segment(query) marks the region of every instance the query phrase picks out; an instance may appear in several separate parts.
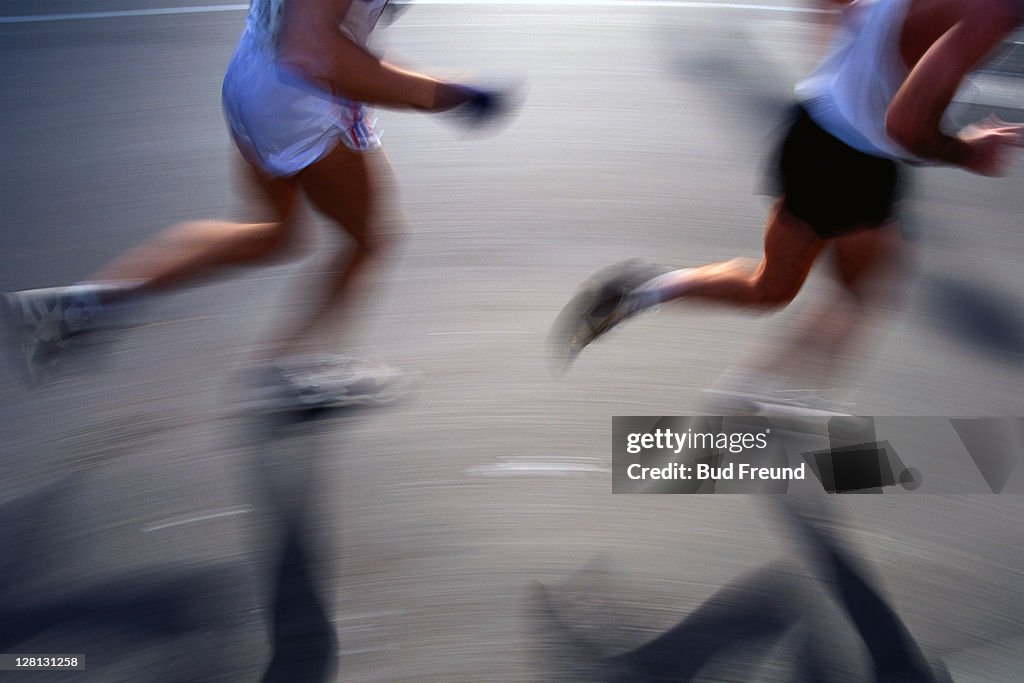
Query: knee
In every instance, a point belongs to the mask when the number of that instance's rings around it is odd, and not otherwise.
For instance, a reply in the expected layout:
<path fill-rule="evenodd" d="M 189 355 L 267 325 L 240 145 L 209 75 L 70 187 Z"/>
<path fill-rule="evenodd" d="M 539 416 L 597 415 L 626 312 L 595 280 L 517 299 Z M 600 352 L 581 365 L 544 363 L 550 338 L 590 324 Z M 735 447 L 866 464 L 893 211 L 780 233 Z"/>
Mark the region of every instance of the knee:
<path fill-rule="evenodd" d="M 278 222 L 259 224 L 254 237 L 250 242 L 251 256 L 254 260 L 266 261 L 272 263 L 286 262 L 297 258 L 303 254 L 308 246 L 308 240 L 303 237 L 302 232 L 294 222 L 286 220 Z"/>
<path fill-rule="evenodd" d="M 373 233 L 354 236 L 356 248 L 362 257 L 367 258 L 374 258 L 382 255 L 391 249 L 393 242 L 392 237 L 383 234 Z"/>
<path fill-rule="evenodd" d="M 308 252 L 311 245 L 308 238 L 295 222 L 288 220 L 265 223 L 251 223 L 240 227 L 239 253 L 243 260 L 264 265 L 271 265 L 296 260 Z"/>
<path fill-rule="evenodd" d="M 378 221 L 371 225 L 367 225 L 358 230 L 350 230 L 349 233 L 355 243 L 356 249 L 363 258 L 374 258 L 386 254 L 392 250 L 400 238 L 401 227 L 404 223 L 399 216 L 394 216 L 387 220 Z"/>
<path fill-rule="evenodd" d="M 792 302 L 800 290 L 803 282 L 769 282 L 761 278 L 754 280 L 752 303 L 758 310 L 768 313 L 783 309 Z"/>

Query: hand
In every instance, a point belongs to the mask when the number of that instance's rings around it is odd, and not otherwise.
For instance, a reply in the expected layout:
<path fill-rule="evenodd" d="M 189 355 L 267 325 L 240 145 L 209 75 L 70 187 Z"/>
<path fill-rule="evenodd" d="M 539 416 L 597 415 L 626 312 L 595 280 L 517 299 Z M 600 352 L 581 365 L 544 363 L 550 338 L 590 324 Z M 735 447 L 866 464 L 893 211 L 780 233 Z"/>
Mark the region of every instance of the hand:
<path fill-rule="evenodd" d="M 451 110 L 463 125 L 478 128 L 503 116 L 509 109 L 507 92 L 497 89 L 487 89 L 466 85 L 457 86 L 464 97 L 463 101 Z"/>
<path fill-rule="evenodd" d="M 967 146 L 968 152 L 962 164 L 964 168 L 972 172 L 988 176 L 999 176 L 1008 173 L 1014 147 L 1020 146 L 1024 129 L 1024 124 L 1013 124 L 1002 121 L 993 115 L 981 121 L 962 128 L 958 136 L 959 140 Z"/>
<path fill-rule="evenodd" d="M 522 96 L 523 86 L 519 83 L 500 87 L 484 87 L 459 84 L 447 84 L 450 105 L 444 108 L 451 120 L 462 127 L 479 131 L 485 129 L 491 133 L 495 132 L 501 125 L 511 120 L 511 115 L 517 109 Z"/>

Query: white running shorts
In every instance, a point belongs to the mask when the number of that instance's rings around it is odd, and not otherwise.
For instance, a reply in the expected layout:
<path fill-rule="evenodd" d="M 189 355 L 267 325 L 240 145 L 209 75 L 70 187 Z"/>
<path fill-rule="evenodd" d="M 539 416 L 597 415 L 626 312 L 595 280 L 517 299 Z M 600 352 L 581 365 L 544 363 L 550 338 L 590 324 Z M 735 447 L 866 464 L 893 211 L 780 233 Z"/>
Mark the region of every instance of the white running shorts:
<path fill-rule="evenodd" d="M 224 112 L 234 140 L 245 158 L 272 176 L 285 177 L 293 175 L 323 157 L 340 141 L 353 151 L 368 151 L 381 146 L 365 105 L 329 94 L 281 69 L 268 49 L 248 29 L 243 35 L 227 69 L 222 90 Z"/>

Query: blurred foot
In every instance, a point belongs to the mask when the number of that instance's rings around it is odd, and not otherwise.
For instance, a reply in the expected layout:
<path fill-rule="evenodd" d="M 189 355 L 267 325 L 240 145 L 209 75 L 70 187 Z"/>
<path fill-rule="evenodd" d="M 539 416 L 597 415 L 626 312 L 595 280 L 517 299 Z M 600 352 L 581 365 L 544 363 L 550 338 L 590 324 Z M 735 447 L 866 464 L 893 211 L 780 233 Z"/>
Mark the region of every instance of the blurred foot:
<path fill-rule="evenodd" d="M 851 417 L 852 404 L 845 400 L 846 390 L 839 388 L 824 389 L 818 388 L 807 388 L 797 385 L 791 380 L 780 376 L 743 371 L 726 372 L 712 387 L 702 391 L 706 410 L 717 415 L 738 415 L 792 417 Z"/>
<path fill-rule="evenodd" d="M 271 412 L 313 411 L 363 406 L 381 406 L 393 404 L 409 394 L 412 382 L 408 374 L 395 367 L 377 362 L 342 356 L 321 356 L 279 361 L 257 369 L 251 385 L 250 406 Z"/>
<path fill-rule="evenodd" d="M 2 308 L 9 332 L 10 350 L 15 357 L 18 365 L 23 368 L 30 384 L 37 384 L 51 376 L 58 368 L 73 347 L 81 347 L 85 337 L 98 330 L 110 328 L 122 322 L 123 307 L 110 305 L 102 301 L 104 293 L 112 290 L 107 285 L 73 285 L 75 286 L 27 290 L 2 294 Z"/>
<path fill-rule="evenodd" d="M 626 320 L 643 311 L 653 309 L 634 290 L 640 285 L 670 270 L 637 260 L 629 260 L 597 273 L 576 295 L 557 317 L 549 339 L 552 370 L 556 375 L 561 374 L 569 367 L 584 348 Z"/>

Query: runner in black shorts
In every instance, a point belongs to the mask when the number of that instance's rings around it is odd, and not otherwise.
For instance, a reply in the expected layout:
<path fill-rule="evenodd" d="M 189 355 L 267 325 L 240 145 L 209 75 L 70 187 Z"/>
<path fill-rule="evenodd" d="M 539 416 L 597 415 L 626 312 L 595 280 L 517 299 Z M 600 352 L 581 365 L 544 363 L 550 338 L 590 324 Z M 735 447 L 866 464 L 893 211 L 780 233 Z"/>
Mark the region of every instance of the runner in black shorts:
<path fill-rule="evenodd" d="M 551 335 L 559 369 L 568 366 L 585 346 L 632 315 L 667 301 L 687 299 L 771 312 L 788 305 L 800 290 L 810 270 L 826 249 L 831 253 L 834 276 L 844 292 L 813 317 L 782 364 L 803 364 L 810 350 L 837 362 L 864 326 L 862 320 L 871 291 L 898 258 L 902 240 L 893 220 L 902 163 L 950 164 L 985 176 L 1005 173 L 1022 127 L 988 119 L 949 135 L 940 130 L 943 114 L 965 76 L 1024 21 L 1024 0 L 859 0 L 845 8 L 840 38 L 816 70 L 796 87 L 801 108 L 788 130 L 776 159 L 780 194 L 766 223 L 763 255 L 759 260 L 741 258 L 694 268 L 668 271 L 627 263 L 599 274 L 562 312 Z M 842 363 L 831 362 L 830 372 Z"/>
<path fill-rule="evenodd" d="M 787 211 L 805 223 L 822 239 L 838 238 L 863 226 L 883 226 L 891 220 L 898 197 L 900 165 L 892 159 L 868 155 L 850 147 L 821 128 L 801 105 L 796 112 L 794 121 L 780 147 L 776 170 L 780 193 Z"/>

